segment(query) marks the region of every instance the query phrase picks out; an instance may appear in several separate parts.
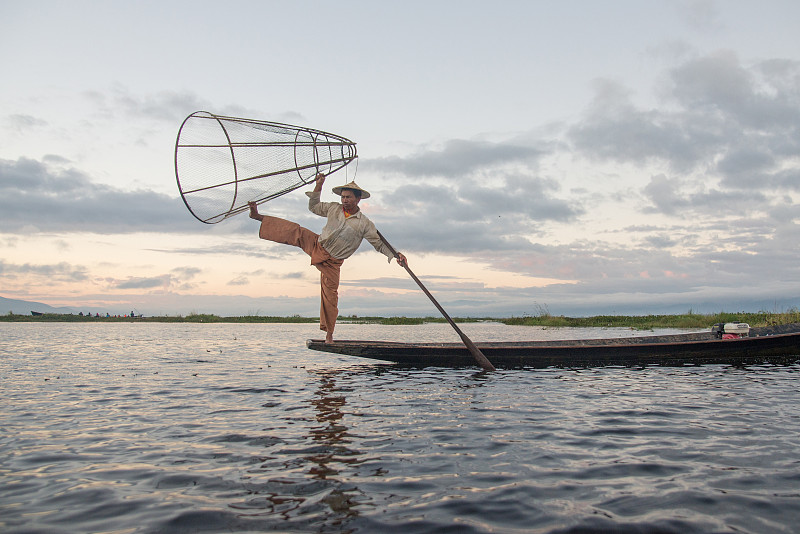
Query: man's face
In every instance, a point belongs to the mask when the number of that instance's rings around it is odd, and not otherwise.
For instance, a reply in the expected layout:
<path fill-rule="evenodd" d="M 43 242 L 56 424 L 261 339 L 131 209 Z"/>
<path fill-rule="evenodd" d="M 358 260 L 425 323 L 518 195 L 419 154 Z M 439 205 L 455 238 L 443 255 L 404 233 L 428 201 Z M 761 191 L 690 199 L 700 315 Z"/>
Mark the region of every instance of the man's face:
<path fill-rule="evenodd" d="M 361 199 L 357 198 L 351 190 L 343 190 L 341 194 L 341 201 L 343 206 L 346 211 L 351 212 L 355 209 Z"/>

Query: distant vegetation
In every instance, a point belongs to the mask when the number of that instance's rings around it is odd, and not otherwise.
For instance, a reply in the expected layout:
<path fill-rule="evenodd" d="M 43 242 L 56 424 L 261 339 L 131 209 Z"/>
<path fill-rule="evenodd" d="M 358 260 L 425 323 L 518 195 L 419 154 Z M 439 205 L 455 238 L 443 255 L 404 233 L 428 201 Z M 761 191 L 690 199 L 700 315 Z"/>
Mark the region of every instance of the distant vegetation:
<path fill-rule="evenodd" d="M 541 313 L 535 316 L 529 316 L 505 318 L 453 318 L 458 323 L 493 321 L 511 325 L 555 327 L 625 327 L 645 330 L 655 328 L 710 328 L 714 323 L 727 322 L 746 322 L 753 327 L 794 323 L 800 323 L 800 310 L 794 308 L 785 312 L 749 312 L 705 314 L 688 313 L 680 315 L 616 316 L 599 316 L 574 318 Z M 184 316 L 126 317 L 122 316 L 112 317 L 66 314 L 17 315 L 10 312 L 6 315 L 0 315 L 0 322 L 118 322 L 227 323 L 317 323 L 319 319 L 315 317 L 290 316 L 286 317 L 250 315 L 246 316 L 224 317 L 211 314 L 191 314 Z M 338 319 L 342 323 L 397 325 L 413 325 L 447 322 L 441 317 L 371 317 L 343 316 Z"/>
<path fill-rule="evenodd" d="M 753 327 L 787 324 L 800 322 L 800 311 L 796 308 L 786 312 L 766 312 L 762 311 L 754 313 L 744 312 L 733 313 L 721 312 L 714 314 L 697 314 L 690 311 L 686 314 L 676 315 L 618 316 L 599 316 L 580 318 L 572 318 L 561 316 L 544 315 L 504 319 L 500 321 L 505 324 L 514 325 L 558 327 L 628 327 L 638 329 L 667 328 L 704 328 L 709 327 L 716 323 L 739 322 L 744 322 Z"/>
<path fill-rule="evenodd" d="M 246 316 L 222 317 L 211 314 L 190 314 L 186 316 L 108 316 L 65 314 L 53 314 L 45 313 L 41 315 L 17 315 L 11 313 L 0 317 L 0 322 L 113 322 L 117 323 L 122 322 L 140 323 L 145 322 L 172 323 L 316 323 L 320 319 L 307 317 L 293 316 L 282 317 L 272 316 Z"/>

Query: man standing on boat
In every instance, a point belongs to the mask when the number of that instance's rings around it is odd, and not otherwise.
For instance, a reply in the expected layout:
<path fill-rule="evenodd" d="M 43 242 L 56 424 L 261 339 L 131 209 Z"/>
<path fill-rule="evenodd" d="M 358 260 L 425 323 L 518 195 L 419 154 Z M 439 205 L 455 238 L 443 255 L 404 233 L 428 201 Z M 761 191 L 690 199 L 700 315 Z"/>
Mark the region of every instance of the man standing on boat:
<path fill-rule="evenodd" d="M 338 290 L 341 266 L 359 247 L 364 238 L 378 251 L 386 256 L 390 262 L 394 257 L 391 250 L 379 236 L 375 225 L 363 214 L 358 206 L 361 199 L 369 198 L 370 194 L 353 182 L 332 189 L 333 193 L 341 196 L 341 202 L 321 202 L 320 198 L 325 175 L 321 173 L 317 175 L 314 190 L 306 193 L 309 198 L 309 211 L 328 219 L 320 235 L 289 221 L 259 214 L 256 202 L 249 202 L 250 217 L 261 222 L 259 238 L 299 247 L 310 256 L 312 265 L 320 271 L 321 294 L 320 329 L 326 332 L 326 342 L 332 342 L 335 325 L 338 315 Z M 405 267 L 406 257 L 398 252 L 398 263 Z"/>

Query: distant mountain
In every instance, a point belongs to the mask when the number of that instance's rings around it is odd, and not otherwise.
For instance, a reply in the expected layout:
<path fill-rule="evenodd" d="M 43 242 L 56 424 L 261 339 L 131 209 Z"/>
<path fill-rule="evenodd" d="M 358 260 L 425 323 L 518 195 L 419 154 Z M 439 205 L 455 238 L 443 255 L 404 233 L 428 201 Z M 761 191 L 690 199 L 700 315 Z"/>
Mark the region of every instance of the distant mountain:
<path fill-rule="evenodd" d="M 28 301 L 12 299 L 0 297 L 0 314 L 7 314 L 9 311 L 15 314 L 23 315 L 27 315 L 34 311 L 45 313 L 54 313 L 65 314 L 76 313 L 73 308 L 65 307 L 53 307 L 43 303 Z"/>

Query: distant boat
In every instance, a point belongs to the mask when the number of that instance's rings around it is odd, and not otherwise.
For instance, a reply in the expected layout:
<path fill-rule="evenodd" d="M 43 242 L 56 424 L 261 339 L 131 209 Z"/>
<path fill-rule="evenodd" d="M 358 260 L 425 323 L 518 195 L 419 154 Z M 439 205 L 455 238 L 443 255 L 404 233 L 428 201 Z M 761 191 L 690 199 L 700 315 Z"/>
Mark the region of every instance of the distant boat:
<path fill-rule="evenodd" d="M 43 312 L 31 311 L 31 314 L 34 316 L 42 316 L 43 314 Z"/>
<path fill-rule="evenodd" d="M 576 367 L 661 365 L 670 366 L 714 364 L 741 365 L 765 363 L 789 364 L 800 361 L 800 323 L 779 326 L 751 328 L 748 336 L 722 340 L 714 331 L 683 334 L 611 339 L 530 341 L 526 342 L 497 342 L 475 343 L 494 365 L 507 368 L 524 367 Z M 463 343 L 406 343 L 379 341 L 343 340 L 326 343 L 322 340 L 307 340 L 307 347 L 313 350 L 387 361 L 414 367 L 472 367 L 475 361 Z"/>

